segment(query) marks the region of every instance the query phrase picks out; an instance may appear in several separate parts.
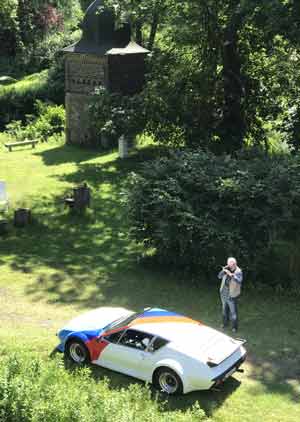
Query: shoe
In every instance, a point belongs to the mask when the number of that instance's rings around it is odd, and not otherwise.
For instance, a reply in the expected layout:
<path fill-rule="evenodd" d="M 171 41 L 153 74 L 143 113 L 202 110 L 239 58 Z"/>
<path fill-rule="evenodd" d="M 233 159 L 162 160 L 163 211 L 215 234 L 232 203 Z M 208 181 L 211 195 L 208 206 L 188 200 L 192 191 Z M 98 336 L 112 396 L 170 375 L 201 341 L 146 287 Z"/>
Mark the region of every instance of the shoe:
<path fill-rule="evenodd" d="M 237 332 L 237 329 L 236 328 L 232 328 L 232 332 L 235 333 Z"/>

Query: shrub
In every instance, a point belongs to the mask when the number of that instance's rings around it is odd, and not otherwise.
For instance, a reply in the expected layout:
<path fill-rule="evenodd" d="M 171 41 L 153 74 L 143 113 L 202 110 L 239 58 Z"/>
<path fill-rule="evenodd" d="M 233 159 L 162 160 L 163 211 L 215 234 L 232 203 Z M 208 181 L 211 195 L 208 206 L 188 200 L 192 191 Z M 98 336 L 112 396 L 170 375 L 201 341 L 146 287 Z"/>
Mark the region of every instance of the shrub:
<path fill-rule="evenodd" d="M 295 263 L 299 258 L 298 248 L 292 247 L 299 243 L 300 184 L 300 157 L 252 155 L 245 153 L 236 158 L 225 156 L 218 157 L 199 150 L 194 152 L 186 151 L 173 152 L 169 156 L 144 165 L 141 175 L 133 174 L 128 195 L 128 207 L 132 225 L 132 233 L 135 238 L 156 250 L 156 254 L 160 261 L 173 267 L 191 273 L 201 270 L 214 274 L 229 255 L 236 256 L 244 269 L 273 283 L 292 283 L 300 274 L 295 273 Z M 282 245 L 289 243 L 289 247 L 282 255 Z M 286 262 L 280 258 L 285 256 Z"/>
<path fill-rule="evenodd" d="M 40 139 L 44 141 L 51 136 L 55 134 L 58 134 L 64 131 L 65 123 L 65 109 L 61 106 L 53 105 L 39 101 L 37 101 L 35 107 L 37 111 L 38 117 L 27 115 L 27 123 L 24 127 L 21 121 L 14 121 L 7 125 L 7 134 L 18 140 L 21 140 L 25 138 L 30 139 Z"/>
<path fill-rule="evenodd" d="M 123 95 L 119 93 L 109 93 L 104 87 L 100 87 L 95 90 L 90 109 L 92 117 L 92 121 L 97 133 L 100 135 L 104 135 L 110 140 L 112 145 L 115 146 L 120 136 L 124 135 L 130 140 L 134 139 L 137 134 L 143 132 L 146 124 L 146 116 L 144 111 L 142 95 L 138 94 L 134 95 Z"/>
<path fill-rule="evenodd" d="M 28 353 L 11 355 L 2 359 L 0 370 L 0 420 L 4 422 L 52 422 L 56 421 L 65 422 L 113 422 L 138 421 L 151 422 L 155 421 L 170 422 L 199 422 L 206 419 L 204 413 L 197 404 L 184 413 L 180 411 L 170 412 L 164 411 L 163 406 L 156 399 L 152 400 L 150 390 L 137 384 L 130 385 L 127 389 L 111 390 L 107 380 L 96 382 L 91 375 L 89 368 L 84 368 L 72 372 L 65 369 L 62 360 L 46 362 L 40 358 Z"/>
<path fill-rule="evenodd" d="M 47 80 L 48 76 L 48 71 L 44 71 L 40 73 L 31 75 L 16 83 L 0 87 L 0 130 L 4 129 L 5 125 L 14 120 L 25 120 L 25 114 L 33 114 L 36 100 L 45 100 L 48 96 Z"/>
<path fill-rule="evenodd" d="M 59 104 L 63 104 L 65 92 L 64 82 L 65 78 L 63 56 L 61 50 L 67 45 L 75 41 L 80 36 L 80 31 L 76 31 L 71 34 L 53 34 L 36 46 L 34 55 L 30 65 L 32 69 L 39 69 L 46 66 L 50 68 L 37 73 L 34 73 L 25 77 L 19 81 L 6 86 L 0 86 L 0 130 L 3 130 L 5 126 L 13 120 L 22 120 L 24 124 L 26 114 L 33 114 L 35 111 L 35 106 L 36 100 L 49 101 Z"/>

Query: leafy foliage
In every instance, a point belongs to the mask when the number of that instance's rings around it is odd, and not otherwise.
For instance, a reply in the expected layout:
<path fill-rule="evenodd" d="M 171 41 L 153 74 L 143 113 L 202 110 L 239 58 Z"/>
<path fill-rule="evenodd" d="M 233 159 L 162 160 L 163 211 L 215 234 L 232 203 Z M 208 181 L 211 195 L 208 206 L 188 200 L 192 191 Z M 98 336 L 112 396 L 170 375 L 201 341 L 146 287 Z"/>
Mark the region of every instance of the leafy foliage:
<path fill-rule="evenodd" d="M 19 141 L 26 139 L 40 139 L 44 141 L 51 136 L 55 134 L 59 134 L 64 131 L 65 125 L 65 111 L 62 106 L 52 105 L 38 101 L 37 101 L 35 106 L 37 111 L 37 117 L 33 116 L 27 116 L 27 121 L 25 126 L 23 126 L 21 121 L 14 121 L 7 125 L 7 132 L 10 136 Z"/>
<path fill-rule="evenodd" d="M 138 94 L 130 96 L 122 95 L 118 93 L 109 93 L 103 86 L 96 89 L 91 106 L 92 121 L 97 133 L 100 135 L 105 135 L 110 141 L 111 145 L 116 145 L 117 140 L 121 135 L 125 135 L 128 139 L 132 139 L 139 133 L 143 131 L 146 123 L 145 107 L 143 105 L 143 99 L 142 95 Z"/>
<path fill-rule="evenodd" d="M 113 7 L 116 13 L 117 23 L 120 25 L 125 22 L 130 22 L 134 32 L 136 40 L 138 43 L 145 46 L 151 50 L 154 46 L 159 26 L 161 23 L 165 22 L 168 10 L 168 8 L 173 4 L 173 0 L 105 0 L 103 4 L 107 7 Z"/>
<path fill-rule="evenodd" d="M 54 34 L 42 45 L 36 47 L 35 64 L 39 63 L 46 67 L 50 66 L 50 70 L 46 70 L 27 76 L 16 83 L 12 83 L 7 86 L 0 86 L 0 129 L 4 129 L 5 125 L 14 120 L 20 120 L 24 123 L 26 119 L 25 116 L 36 112 L 35 105 L 36 100 L 47 101 L 53 102 L 57 104 L 64 104 L 64 94 L 65 74 L 63 57 L 61 50 L 63 47 L 70 44 L 76 40 L 80 34 L 77 30 L 71 34 Z"/>
<path fill-rule="evenodd" d="M 14 76 L 25 72 L 28 73 L 34 73 L 49 66 L 49 62 L 53 56 L 53 51 L 62 47 L 62 40 L 72 32 L 73 32 L 82 16 L 79 1 L 75 0 L 68 1 L 64 0 L 55 1 L 49 0 L 4 0 L 0 6 L 0 52 L 3 57 L 2 61 L 8 63 L 13 61 L 10 66 L 10 70 Z"/>
<path fill-rule="evenodd" d="M 296 246 L 298 241 L 300 202 L 300 178 L 299 174 L 300 157 L 255 155 L 246 152 L 235 158 L 224 156 L 217 157 L 199 150 L 194 152 L 180 151 L 172 153 L 169 157 L 145 164 L 142 175 L 133 174 L 131 189 L 128 194 L 128 207 L 133 227 L 132 232 L 133 236 L 148 247 L 154 247 L 160 260 L 174 267 L 190 273 L 201 270 L 214 273 L 228 255 L 236 256 L 245 270 L 268 280 L 269 283 L 294 282 L 300 275 L 294 264 L 299 258 Z M 283 255 L 283 244 L 286 251 Z"/>
<path fill-rule="evenodd" d="M 180 142 L 192 146 L 206 143 L 216 152 L 234 152 L 247 143 L 263 145 L 269 149 L 268 136 L 270 125 L 282 137 L 286 135 L 285 117 L 287 113 L 291 119 L 290 130 L 295 120 L 295 130 L 297 130 L 298 108 L 297 117 L 291 109 L 299 96 L 299 22 L 300 10 L 296 2 L 283 0 L 253 1 L 220 1 L 194 0 L 178 2 L 167 0 L 145 2 L 107 0 L 107 4 L 116 6 L 117 13 L 121 20 L 129 19 L 142 34 L 135 37 L 139 43 L 149 36 L 156 24 L 156 36 L 151 44 L 152 53 L 149 77 L 148 120 L 157 140 Z M 157 19 L 154 26 L 152 19 L 155 15 Z"/>
<path fill-rule="evenodd" d="M 141 388 L 137 385 L 130 386 L 128 390 L 122 389 L 114 393 L 110 390 L 107 380 L 97 383 L 91 376 L 91 372 L 87 367 L 71 372 L 65 369 L 62 362 L 57 359 L 51 362 L 45 362 L 40 359 L 25 352 L 23 356 L 15 354 L 3 359 L 0 371 L 0 419 L 4 422 L 20 421 L 25 422 L 81 421 L 88 422 L 107 422 L 136 421 L 141 420 L 146 421 L 190 422 L 206 420 L 204 412 L 197 403 L 191 410 L 184 413 L 180 411 L 163 413 L 163 407 L 157 400 L 151 401 L 151 393 L 146 387 Z"/>
<path fill-rule="evenodd" d="M 0 128 L 4 129 L 5 125 L 14 120 L 21 120 L 25 121 L 25 114 L 34 114 L 34 105 L 37 100 L 44 100 L 50 97 L 47 85 L 48 75 L 48 71 L 42 71 L 42 72 L 28 76 L 21 80 L 13 84 L 6 86 L 0 87 Z"/>

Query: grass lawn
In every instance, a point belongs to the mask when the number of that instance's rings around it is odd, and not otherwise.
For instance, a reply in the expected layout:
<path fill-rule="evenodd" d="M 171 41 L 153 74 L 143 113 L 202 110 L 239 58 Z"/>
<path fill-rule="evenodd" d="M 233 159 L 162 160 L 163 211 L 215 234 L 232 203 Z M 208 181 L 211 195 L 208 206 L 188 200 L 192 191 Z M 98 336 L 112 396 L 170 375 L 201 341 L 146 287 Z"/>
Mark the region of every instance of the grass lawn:
<path fill-rule="evenodd" d="M 103 305 L 119 305 L 137 310 L 146 306 L 156 306 L 168 308 L 204 321 L 215 327 L 219 326 L 220 308 L 218 293 L 218 281 L 211 286 L 203 279 L 195 286 L 173 274 L 170 268 L 154 268 L 140 260 L 140 248 L 129 239 L 126 211 L 122 203 L 122 191 L 126 183 L 126 176 L 130 170 L 138 171 L 140 162 L 157 153 L 154 148 L 145 148 L 125 161 L 118 160 L 116 153 L 101 154 L 94 151 L 86 151 L 56 142 L 38 145 L 35 149 L 24 149 L 7 152 L 1 144 L 4 138 L 0 138 L 0 179 L 7 182 L 10 201 L 10 220 L 15 206 L 28 206 L 32 208 L 34 223 L 26 229 L 11 228 L 8 236 L 0 238 L 0 337 L 1 351 L 24 348 L 48 358 L 56 343 L 55 332 L 65 321 L 83 311 Z M 178 410 L 187 411 L 197 401 L 213 421 L 239 422 L 244 421 L 281 421 L 295 422 L 300 420 L 300 344 L 299 323 L 300 311 L 299 298 L 274 296 L 272 292 L 256 291 L 245 287 L 240 305 L 241 331 L 238 335 L 248 340 L 249 359 L 245 367 L 245 373 L 236 375 L 225 383 L 220 392 L 213 391 L 192 393 L 182 397 L 168 398 L 166 408 L 170 412 Z M 71 215 L 63 205 L 62 197 L 75 183 L 87 181 L 92 189 L 92 207 L 85 217 Z M 98 380 L 108 376 L 111 389 L 115 391 L 133 384 L 143 385 L 133 379 L 99 368 L 93 368 L 93 376 Z"/>

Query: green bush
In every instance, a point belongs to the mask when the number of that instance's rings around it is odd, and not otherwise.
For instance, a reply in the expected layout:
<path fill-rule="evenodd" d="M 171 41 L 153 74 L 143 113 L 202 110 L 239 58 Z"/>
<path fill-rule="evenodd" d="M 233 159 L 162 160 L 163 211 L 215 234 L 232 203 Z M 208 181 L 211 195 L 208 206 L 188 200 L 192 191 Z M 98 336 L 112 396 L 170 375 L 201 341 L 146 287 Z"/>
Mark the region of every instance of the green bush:
<path fill-rule="evenodd" d="M 77 422 L 120 422 L 135 421 L 152 422 L 156 421 L 169 422 L 199 422 L 206 419 L 205 415 L 197 403 L 189 410 L 184 413 L 180 411 L 170 412 L 164 410 L 163 405 L 155 399 L 151 399 L 151 391 L 145 387 L 134 383 L 126 389 L 110 390 L 107 380 L 96 382 L 92 377 L 89 368 L 84 368 L 72 372 L 65 369 L 62 361 L 58 359 L 46 362 L 40 358 L 27 353 L 16 355 L 11 355 L 2 359 L 0 370 L 0 420 L 4 422 Z"/>
<path fill-rule="evenodd" d="M 104 135 L 109 139 L 112 146 L 116 146 L 119 138 L 122 134 L 130 140 L 134 139 L 138 133 L 143 132 L 146 124 L 146 115 L 144 111 L 142 95 L 138 94 L 129 96 L 123 95 L 119 93 L 111 93 L 102 87 L 98 87 L 95 91 L 90 108 L 93 125 L 98 135 Z"/>
<path fill-rule="evenodd" d="M 0 86 L 0 130 L 3 130 L 6 125 L 14 120 L 22 120 L 24 124 L 26 114 L 35 114 L 35 104 L 37 100 L 53 102 L 57 104 L 64 104 L 65 89 L 64 82 L 65 82 L 64 61 L 62 52 L 62 48 L 78 39 L 80 35 L 80 31 L 76 31 L 71 34 L 53 34 L 38 45 L 35 50 L 35 54 L 32 60 L 35 60 L 31 67 L 33 69 L 46 66 L 50 68 L 37 73 L 34 73 L 25 77 L 19 81 L 6 86 Z"/>
<path fill-rule="evenodd" d="M 48 71 L 44 71 L 40 73 L 31 75 L 16 83 L 5 86 L 0 86 L 0 130 L 4 129 L 5 125 L 14 120 L 25 120 L 25 114 L 33 114 L 36 100 L 44 100 L 49 97 L 47 84 L 48 76 Z"/>
<path fill-rule="evenodd" d="M 18 141 L 25 139 L 39 139 L 46 141 L 49 137 L 64 131 L 65 125 L 65 111 L 63 106 L 53 105 L 39 101 L 37 101 L 35 107 L 37 116 L 27 116 L 27 123 L 23 126 L 21 121 L 14 121 L 7 125 L 7 134 Z"/>
<path fill-rule="evenodd" d="M 144 165 L 142 174 L 132 174 L 130 190 L 128 194 L 128 205 L 132 226 L 132 234 L 137 240 L 156 250 L 157 257 L 164 263 L 190 273 L 195 273 L 201 270 L 214 274 L 229 255 L 236 256 L 244 270 L 271 283 L 292 283 L 299 277 L 294 262 L 300 259 L 299 249 L 292 246 L 299 244 L 300 214 L 300 157 L 255 155 L 244 153 L 236 158 L 228 156 L 216 156 L 199 150 L 194 152 L 184 151 L 173 152 L 169 156 Z M 282 244 L 289 245 L 283 256 Z"/>

